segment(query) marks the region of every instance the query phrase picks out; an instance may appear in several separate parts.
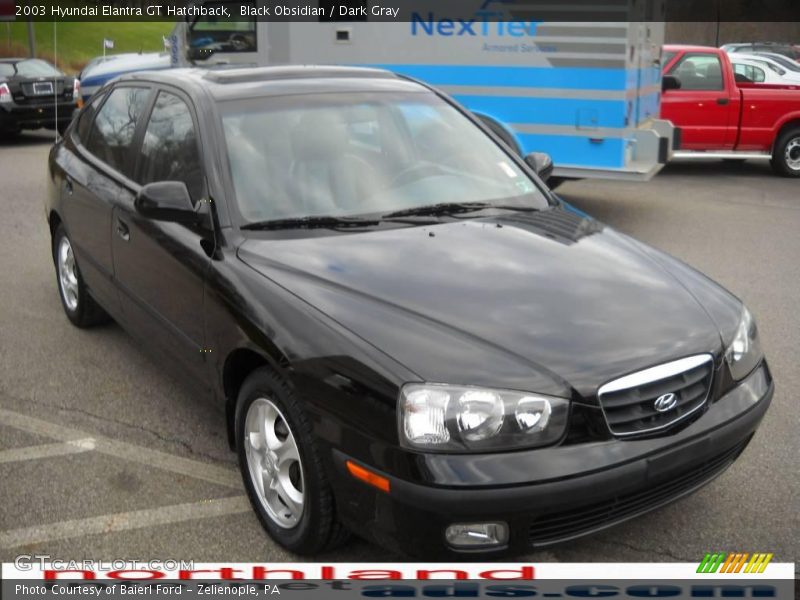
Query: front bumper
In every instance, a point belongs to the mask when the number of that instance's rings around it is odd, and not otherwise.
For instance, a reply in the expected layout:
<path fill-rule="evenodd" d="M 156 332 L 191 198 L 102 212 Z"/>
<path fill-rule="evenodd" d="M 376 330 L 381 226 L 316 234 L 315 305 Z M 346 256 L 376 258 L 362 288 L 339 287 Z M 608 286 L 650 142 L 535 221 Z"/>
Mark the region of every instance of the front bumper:
<path fill-rule="evenodd" d="M 390 480 L 390 494 L 381 492 L 349 477 L 345 464 L 349 457 L 334 449 L 333 484 L 341 519 L 355 531 L 401 553 L 439 559 L 468 554 L 449 547 L 444 538 L 445 529 L 454 523 L 507 522 L 510 532 L 508 545 L 488 550 L 493 554 L 508 552 L 519 553 L 556 544 L 604 529 L 679 499 L 706 484 L 731 465 L 748 444 L 771 402 L 775 386 L 764 362 L 745 381 L 712 404 L 701 418 L 673 435 L 641 440 L 619 440 L 494 455 L 488 463 L 496 473 L 495 479 L 514 476 L 526 462 L 532 472 L 543 473 L 540 464 L 548 462 L 549 479 L 529 478 L 527 483 L 516 485 L 467 487 L 422 485 L 381 473 Z M 486 473 L 485 455 L 477 455 L 469 462 L 457 463 Z M 434 468 L 442 468 L 443 462 L 429 464 Z M 507 471 L 498 470 L 505 462 Z"/>
<path fill-rule="evenodd" d="M 56 107 L 53 103 L 38 105 L 22 105 L 16 104 L 0 105 L 0 130 L 15 131 L 22 129 L 37 129 L 43 127 L 54 128 L 59 124 L 68 124 L 71 120 L 77 106 L 75 102 L 62 102 Z"/>

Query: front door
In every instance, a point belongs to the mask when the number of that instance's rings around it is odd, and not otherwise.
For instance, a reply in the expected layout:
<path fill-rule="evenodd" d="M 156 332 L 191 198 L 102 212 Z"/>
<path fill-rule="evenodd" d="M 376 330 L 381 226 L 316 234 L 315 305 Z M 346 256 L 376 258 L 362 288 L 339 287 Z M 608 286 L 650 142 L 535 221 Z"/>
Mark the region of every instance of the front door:
<path fill-rule="evenodd" d="M 205 367 L 208 351 L 204 346 L 204 293 L 205 279 L 210 263 L 208 250 L 213 247 L 213 231 L 209 221 L 195 226 L 156 220 L 139 214 L 133 206 L 138 186 L 127 191 L 114 210 L 112 242 L 115 272 L 125 318 L 134 334 L 195 383 L 207 387 L 207 371 Z M 183 181 L 196 204 L 204 199 L 205 181 L 195 118 L 187 100 L 177 92 L 160 90 L 157 96 L 142 136 L 134 179 L 138 185 L 161 181 Z"/>
<path fill-rule="evenodd" d="M 681 83 L 680 89 L 666 91 L 662 98 L 662 118 L 670 120 L 676 126 L 681 128 L 681 149 L 693 150 L 731 150 L 735 146 L 738 114 L 735 110 L 738 106 L 738 102 L 732 103 L 725 88 L 721 62 L 717 55 L 708 53 L 685 53 L 670 70 L 668 74 L 677 76 Z"/>

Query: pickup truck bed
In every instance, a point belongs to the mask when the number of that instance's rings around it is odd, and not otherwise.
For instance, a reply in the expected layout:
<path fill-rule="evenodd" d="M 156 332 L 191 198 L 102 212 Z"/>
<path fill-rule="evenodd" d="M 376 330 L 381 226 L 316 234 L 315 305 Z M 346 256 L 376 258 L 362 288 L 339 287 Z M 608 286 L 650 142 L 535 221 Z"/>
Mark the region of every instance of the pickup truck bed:
<path fill-rule="evenodd" d="M 726 53 L 716 48 L 696 46 L 664 46 L 665 64 L 663 73 L 676 77 L 681 88 L 664 90 L 661 116 L 681 128 L 681 150 L 735 157 L 756 153 L 770 158 L 773 167 L 780 175 L 800 177 L 800 86 L 755 84 L 737 80 Z"/>

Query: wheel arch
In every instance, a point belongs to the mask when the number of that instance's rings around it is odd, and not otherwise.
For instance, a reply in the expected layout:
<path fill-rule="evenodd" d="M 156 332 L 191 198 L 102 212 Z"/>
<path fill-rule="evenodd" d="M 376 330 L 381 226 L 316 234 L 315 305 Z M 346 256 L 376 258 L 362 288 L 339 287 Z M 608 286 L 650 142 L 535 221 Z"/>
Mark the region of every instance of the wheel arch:
<path fill-rule="evenodd" d="M 53 209 L 49 211 L 48 217 L 48 221 L 51 238 L 52 239 L 55 234 L 55 232 L 58 227 L 62 222 L 61 218 L 57 211 Z"/>
<path fill-rule="evenodd" d="M 784 133 L 792 129 L 796 128 L 800 129 L 800 113 L 795 113 L 778 126 L 773 141 L 771 153 L 774 154 L 778 142 Z"/>
<path fill-rule="evenodd" d="M 250 374 L 257 369 L 263 367 L 270 367 L 279 375 L 282 367 L 288 366 L 284 357 L 280 357 L 278 364 L 264 353 L 249 347 L 238 347 L 227 354 L 223 367 L 222 378 L 222 386 L 225 399 L 226 425 L 228 436 L 228 442 L 231 449 L 235 449 L 235 417 L 236 403 L 241 386 Z"/>

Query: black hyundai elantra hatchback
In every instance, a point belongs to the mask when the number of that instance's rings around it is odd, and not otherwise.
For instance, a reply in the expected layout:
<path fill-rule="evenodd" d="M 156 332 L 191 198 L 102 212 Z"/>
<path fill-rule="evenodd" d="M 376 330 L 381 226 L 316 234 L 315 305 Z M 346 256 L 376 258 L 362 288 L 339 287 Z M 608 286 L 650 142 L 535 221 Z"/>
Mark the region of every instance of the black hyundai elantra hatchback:
<path fill-rule="evenodd" d="M 50 154 L 47 211 L 59 292 L 68 319 L 81 328 L 113 317 L 203 397 L 225 405 L 228 431 L 252 505 L 270 536 L 292 551 L 313 554 L 342 541 L 350 530 L 406 554 L 512 553 L 550 545 L 609 527 L 690 493 L 723 472 L 746 447 L 772 400 L 773 384 L 752 317 L 740 301 L 693 268 L 607 227 L 559 200 L 543 183 L 552 165 L 542 154 L 520 159 L 468 112 L 431 88 L 386 72 L 359 68 L 286 68 L 175 70 L 124 76 L 99 91 Z"/>

